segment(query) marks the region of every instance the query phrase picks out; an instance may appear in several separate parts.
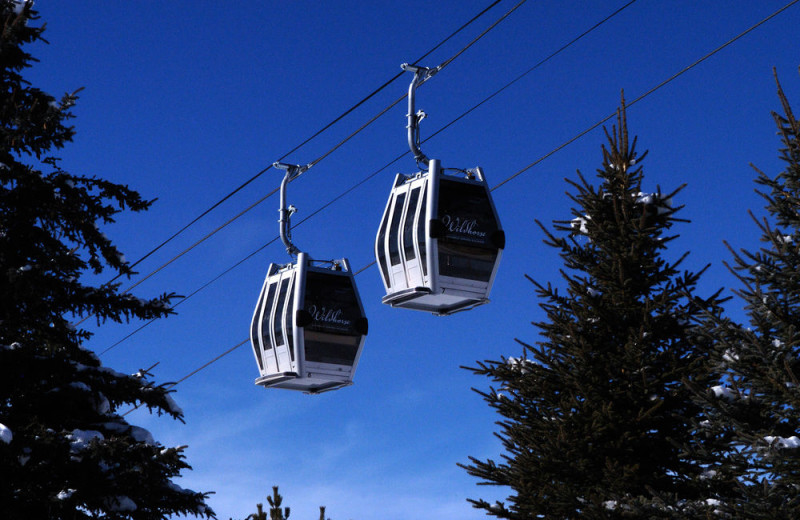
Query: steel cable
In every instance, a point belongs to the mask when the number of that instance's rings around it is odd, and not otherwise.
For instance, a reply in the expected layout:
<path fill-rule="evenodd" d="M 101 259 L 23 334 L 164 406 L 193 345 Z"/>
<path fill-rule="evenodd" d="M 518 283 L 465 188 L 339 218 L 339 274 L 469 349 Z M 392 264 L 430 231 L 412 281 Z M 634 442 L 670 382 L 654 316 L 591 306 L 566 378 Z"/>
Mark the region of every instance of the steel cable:
<path fill-rule="evenodd" d="M 784 6 L 709 53 L 639 96 L 626 106 L 630 106 L 655 92 L 689 70 L 695 67 L 728 46 L 781 13 L 795 4 L 800 0 L 793 0 Z M 615 112 L 586 129 L 538 159 L 523 168 L 491 189 L 493 191 L 517 177 L 534 166 L 598 127 L 615 116 Z M 220 359 L 234 351 L 249 341 L 249 337 L 192 372 L 171 385 L 174 386 L 201 371 Z M 377 263 L 373 261 L 354 273 L 354 277 Z M 133 409 L 126 412 L 130 413 Z"/>
<path fill-rule="evenodd" d="M 131 269 L 135 267 L 172 241 L 200 220 L 271 169 L 273 162 L 241 184 L 166 239 L 153 248 L 127 267 Z M 392 77 L 316 132 L 280 157 L 276 162 L 280 162 L 304 146 L 343 119 L 402 76 L 404 72 L 400 72 Z M 415 64 L 427 57 L 502 1 L 503 0 L 495 0 L 485 8 L 417 59 Z M 120 272 L 104 285 L 111 284 L 123 276 Z M 345 142 L 343 142 L 314 162 L 319 162 Z M 93 315 L 89 315 L 74 324 L 79 326 Z M 382 112 L 380 116 L 397 103 L 396 102 Z M 139 283 L 128 288 L 125 292 L 129 291 Z M 161 266 L 156 272 L 160 271 L 165 266 Z M 152 276 L 155 271 L 145 278 Z M 368 125 L 364 125 L 360 131 Z M 188 250 L 181 253 L 185 254 Z"/>

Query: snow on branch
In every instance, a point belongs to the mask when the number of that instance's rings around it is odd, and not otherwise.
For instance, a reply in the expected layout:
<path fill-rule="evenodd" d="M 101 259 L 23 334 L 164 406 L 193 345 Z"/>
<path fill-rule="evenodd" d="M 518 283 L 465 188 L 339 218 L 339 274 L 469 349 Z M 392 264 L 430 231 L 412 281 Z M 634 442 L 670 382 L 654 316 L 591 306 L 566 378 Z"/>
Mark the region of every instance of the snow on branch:
<path fill-rule="evenodd" d="M 767 436 L 763 439 L 772 446 L 780 448 L 784 448 L 788 449 L 800 447 L 800 438 L 797 436 L 793 436 L 788 438 L 771 436 Z"/>
<path fill-rule="evenodd" d="M 10 444 L 13 438 L 12 431 L 7 427 L 0 422 L 0 441 L 6 444 Z"/>

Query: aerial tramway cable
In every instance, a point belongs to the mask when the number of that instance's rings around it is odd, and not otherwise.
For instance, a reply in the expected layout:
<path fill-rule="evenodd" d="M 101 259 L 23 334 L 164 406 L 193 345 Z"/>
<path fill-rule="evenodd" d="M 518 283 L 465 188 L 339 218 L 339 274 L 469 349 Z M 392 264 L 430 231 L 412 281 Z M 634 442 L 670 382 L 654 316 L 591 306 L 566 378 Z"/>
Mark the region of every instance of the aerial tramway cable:
<path fill-rule="evenodd" d="M 421 142 L 424 143 L 435 137 L 466 116 L 513 85 L 538 68 L 543 65 L 637 1 L 631 0 L 550 54 L 538 62 L 506 84 L 434 132 Z M 386 164 L 370 174 L 311 213 L 298 222 L 295 227 L 299 226 L 348 194 L 385 170 L 408 154 L 408 151 L 404 151 Z M 183 303 L 245 262 L 279 239 L 278 235 L 191 293 L 184 297 L 172 307 L 174 308 Z M 105 354 L 137 333 L 152 323 L 157 320 L 153 319 L 145 323 L 104 350 L 100 354 Z M 402 96 L 386 109 L 391 108 L 404 99 L 406 95 Z M 355 273 L 356 275 L 372 266 L 374 262 L 365 266 Z M 228 225 L 238 216 L 222 225 Z M 267 197 L 259 200 L 256 204 L 263 202 Z M 277 189 L 268 194 L 267 198 L 274 193 Z M 197 245 L 196 244 L 187 249 L 184 253 Z M 318 158 L 313 163 L 317 163 L 322 159 Z M 337 149 L 347 139 L 336 146 Z M 396 77 L 403 75 L 402 70 Z M 209 235 L 200 240 L 204 241 Z M 326 153 L 322 158 L 330 154 Z M 471 44 L 478 40 L 473 40 Z M 244 211 L 249 211 L 250 207 Z M 383 114 L 385 110 L 379 114 Z"/>
<path fill-rule="evenodd" d="M 702 57 L 658 84 L 633 100 L 628 106 L 643 99 L 652 94 L 690 70 L 708 59 L 722 50 L 780 14 L 800 1 L 800 0 L 793 0 L 720 46 L 711 51 Z M 601 120 L 528 165 L 506 179 L 492 189 L 496 189 L 517 177 L 537 164 L 556 153 L 565 147 L 604 123 L 616 115 L 616 112 Z M 172 387 L 194 375 L 248 342 L 247 338 L 193 371 L 169 386 Z M 372 262 L 354 273 L 354 277 L 376 263 Z M 128 411 L 123 415 L 133 412 L 138 406 Z"/>
<path fill-rule="evenodd" d="M 196 223 L 272 168 L 272 163 L 248 179 L 181 228 L 137 260 L 128 266 L 131 269 L 139 264 L 172 241 Z M 289 156 L 333 126 L 402 76 L 402 72 L 392 77 L 312 135 L 280 157 L 276 162 L 282 161 Z M 231 220 L 217 228 L 208 235 L 161 266 L 141 280 L 126 289 L 123 293 L 127 293 L 144 281 L 163 269 L 170 264 L 247 212 L 274 194 L 276 190 L 271 192 Z M 480 18 L 498 4 L 502 0 L 495 0 L 417 59 L 414 63 L 421 61 L 434 52 L 460 32 Z M 318 163 L 375 120 L 382 115 L 398 102 L 395 102 L 380 113 L 339 144 L 322 156 L 314 161 L 313 164 Z M 118 274 L 105 284 L 110 284 L 122 277 L 122 274 Z M 93 315 L 88 315 L 73 325 L 79 325 L 89 319 Z"/>

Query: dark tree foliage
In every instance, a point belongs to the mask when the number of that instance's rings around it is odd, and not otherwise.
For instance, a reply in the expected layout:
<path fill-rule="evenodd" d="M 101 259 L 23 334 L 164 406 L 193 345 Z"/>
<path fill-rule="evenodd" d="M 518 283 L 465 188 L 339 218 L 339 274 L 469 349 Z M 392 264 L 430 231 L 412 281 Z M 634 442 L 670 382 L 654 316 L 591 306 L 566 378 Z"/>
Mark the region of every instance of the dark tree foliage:
<path fill-rule="evenodd" d="M 107 267 L 120 276 L 132 274 L 129 264 L 99 228 L 123 210 L 142 211 L 151 205 L 132 190 L 98 178 L 69 174 L 50 154 L 71 141 L 75 130 L 68 124 L 77 94 L 68 94 L 58 100 L 27 82 L 21 74 L 36 61 L 24 47 L 42 39 L 43 28 L 30 2 L 0 0 L 0 214 L 0 491 L 0 519 L 164 519 L 176 514 L 214 515 L 204 504 L 206 495 L 181 488 L 170 481 L 188 467 L 182 447 L 164 448 L 144 429 L 127 423 L 117 411 L 137 405 L 182 421 L 182 414 L 164 386 L 150 382 L 144 371 L 129 376 L 102 366 L 98 358 L 80 345 L 92 334 L 71 325 L 69 321 L 95 315 L 97 321 L 159 318 L 169 314 L 170 294 L 146 301 L 120 292 L 117 283 L 97 287 L 83 282 L 90 273 L 99 274 Z"/>
<path fill-rule="evenodd" d="M 256 512 L 246 517 L 245 520 L 287 520 L 292 510 L 288 507 L 281 507 L 283 502 L 283 498 L 278 491 L 278 486 L 273 486 L 273 495 L 266 498 L 270 507 L 268 512 L 264 511 L 263 507 L 263 503 L 258 503 Z M 325 520 L 325 506 L 319 506 L 320 512 L 319 520 Z"/>
<path fill-rule="evenodd" d="M 715 468 L 720 512 L 734 518 L 774 520 L 800 518 L 800 386 L 800 122 L 796 119 L 776 74 L 775 78 L 783 114 L 773 113 L 781 143 L 780 156 L 786 169 L 773 177 L 757 169 L 758 192 L 766 202 L 767 218 L 752 217 L 761 233 L 762 248 L 732 252 L 734 261 L 730 268 L 741 283 L 741 288 L 734 293 L 744 302 L 750 327 L 744 327 L 729 320 L 717 320 L 708 333 L 715 339 L 717 363 L 726 371 L 726 380 L 705 397 L 712 417 L 707 426 L 717 438 L 726 441 L 727 450 L 702 453 L 710 460 L 716 460 Z"/>
<path fill-rule="evenodd" d="M 469 501 L 491 515 L 506 519 L 657 518 L 685 514 L 689 509 L 706 510 L 701 464 L 685 455 L 683 446 L 691 442 L 701 410 L 686 382 L 710 389 L 717 377 L 709 368 L 708 341 L 697 331 L 706 313 L 719 313 L 718 293 L 702 300 L 693 294 L 702 272 L 695 273 L 679 270 L 686 253 L 672 262 L 664 258 L 668 243 L 676 237 L 667 234 L 678 219 L 670 201 L 681 189 L 669 194 L 642 192 L 642 158 L 635 150 L 636 139 L 629 143 L 624 100 L 614 128 L 607 135 L 608 147 L 603 146 L 603 167 L 597 171 L 601 185 L 595 189 L 579 172 L 579 182 L 568 181 L 575 190 L 573 220 L 556 222 L 552 233 L 539 223 L 547 237 L 545 244 L 557 250 L 563 260 L 564 293 L 550 284 L 533 283 L 547 320 L 536 323 L 543 339 L 534 346 L 522 342 L 522 357 L 480 362 L 470 370 L 493 381 L 489 391 L 477 391 L 500 416 L 498 435 L 505 449 L 498 461 L 473 458 L 462 467 L 485 484 L 508 487 L 512 493 L 505 502 L 489 503 L 481 499 Z"/>

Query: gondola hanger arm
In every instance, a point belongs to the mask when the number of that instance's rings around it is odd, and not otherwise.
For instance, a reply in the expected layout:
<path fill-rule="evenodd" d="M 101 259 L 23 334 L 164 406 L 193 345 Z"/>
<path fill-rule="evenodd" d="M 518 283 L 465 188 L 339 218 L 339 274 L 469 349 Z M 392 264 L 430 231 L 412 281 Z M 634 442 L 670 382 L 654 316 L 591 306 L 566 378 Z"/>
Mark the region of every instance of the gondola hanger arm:
<path fill-rule="evenodd" d="M 408 119 L 408 142 L 410 149 L 418 164 L 427 164 L 430 159 L 420 150 L 420 142 L 419 123 L 427 116 L 424 112 L 415 110 L 415 95 L 417 87 L 429 79 L 439 71 L 442 67 L 429 68 L 403 63 L 400 67 L 406 71 L 413 72 L 414 76 L 409 87 L 408 94 L 408 111 L 407 115 Z"/>
<path fill-rule="evenodd" d="M 291 256 L 297 256 L 301 251 L 292 243 L 291 236 L 291 224 L 290 226 L 291 215 L 297 211 L 297 208 L 292 205 L 287 206 L 286 199 L 286 188 L 289 182 L 293 180 L 310 168 L 310 165 L 297 165 L 278 162 L 274 162 L 273 167 L 286 172 L 282 181 L 280 189 L 279 227 L 281 240 L 286 247 L 287 253 Z"/>

